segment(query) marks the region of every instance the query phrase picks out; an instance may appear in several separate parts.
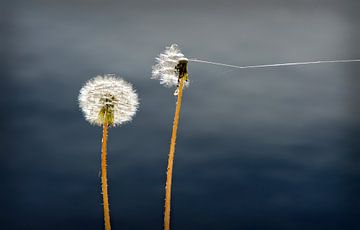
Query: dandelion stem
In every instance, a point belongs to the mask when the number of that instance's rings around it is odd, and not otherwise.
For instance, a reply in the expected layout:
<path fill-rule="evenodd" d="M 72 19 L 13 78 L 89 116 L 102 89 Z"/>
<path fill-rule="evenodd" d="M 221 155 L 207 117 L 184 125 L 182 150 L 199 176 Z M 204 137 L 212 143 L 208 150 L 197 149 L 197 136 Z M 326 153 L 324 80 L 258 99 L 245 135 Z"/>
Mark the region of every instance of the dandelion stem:
<path fill-rule="evenodd" d="M 108 191 L 107 186 L 108 188 L 107 181 L 107 162 L 106 158 L 107 150 L 107 143 L 108 127 L 108 123 L 107 119 L 104 119 L 103 128 L 102 146 L 101 165 L 101 177 L 102 187 L 103 201 L 104 215 L 105 229 L 107 230 L 111 230 L 110 221 L 109 207 L 108 196 Z"/>
<path fill-rule="evenodd" d="M 168 159 L 167 176 L 166 181 L 166 185 L 165 189 L 166 189 L 165 201 L 164 222 L 164 230 L 170 230 L 170 214 L 171 194 L 172 180 L 174 156 L 175 148 L 177 133 L 179 118 L 181 108 L 183 89 L 184 85 L 185 77 L 181 77 L 183 78 L 180 78 L 179 86 L 179 90 L 177 100 L 176 108 L 173 125 L 172 132 L 170 148 Z"/>

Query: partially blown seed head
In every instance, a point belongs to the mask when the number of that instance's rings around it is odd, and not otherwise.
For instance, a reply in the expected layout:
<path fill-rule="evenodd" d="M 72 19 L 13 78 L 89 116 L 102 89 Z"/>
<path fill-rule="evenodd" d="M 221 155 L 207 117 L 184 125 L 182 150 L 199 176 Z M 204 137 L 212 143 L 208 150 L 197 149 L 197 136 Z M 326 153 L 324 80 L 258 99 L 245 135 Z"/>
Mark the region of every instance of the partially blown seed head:
<path fill-rule="evenodd" d="M 118 125 L 131 120 L 138 108 L 139 103 L 138 100 L 138 96 L 131 84 L 111 74 L 108 74 L 103 76 L 98 76 L 92 79 L 85 84 L 80 91 L 79 98 L 79 104 L 87 121 L 93 124 L 101 126 L 104 122 L 106 120 L 109 125 Z"/>
<path fill-rule="evenodd" d="M 178 64 L 180 60 L 187 60 L 187 58 L 182 54 L 180 50 L 176 44 L 172 44 L 170 47 L 166 47 L 165 51 L 159 55 L 160 56 L 156 58 L 156 63 L 152 68 L 152 79 L 156 79 L 160 80 L 160 84 L 162 84 L 166 86 L 167 87 L 177 86 L 178 82 L 178 74 L 176 69 L 175 68 L 177 64 Z M 185 86 L 189 85 L 189 81 L 185 82 Z"/>

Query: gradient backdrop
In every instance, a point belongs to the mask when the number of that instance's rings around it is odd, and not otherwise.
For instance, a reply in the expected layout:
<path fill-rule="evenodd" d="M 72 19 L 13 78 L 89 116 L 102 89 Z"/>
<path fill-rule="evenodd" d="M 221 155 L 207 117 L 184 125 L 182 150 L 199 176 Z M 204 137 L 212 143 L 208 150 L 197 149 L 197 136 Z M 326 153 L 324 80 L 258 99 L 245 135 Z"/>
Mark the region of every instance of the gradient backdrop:
<path fill-rule="evenodd" d="M 101 128 L 89 125 L 79 110 L 77 99 L 79 90 L 87 80 L 99 74 L 114 73 L 133 83 L 141 99 L 141 107 L 132 123 L 110 130 L 108 171 L 112 223 L 113 229 L 139 229 L 158 230 L 162 228 L 165 175 L 171 128 L 176 98 L 172 95 L 174 90 L 161 86 L 158 81 L 150 80 L 152 67 L 156 56 L 172 43 L 178 43 L 185 56 L 239 65 L 335 59 L 360 58 L 360 2 L 356 0 L 330 0 L 272 1 L 268 0 L 228 1 L 173 1 L 130 1 L 82 0 L 65 1 L 1 0 L 0 11 L 0 134 L 0 229 L 53 230 L 103 229 L 103 223 L 99 172 L 100 158 Z M 329 64 L 261 69 L 237 70 L 196 63 L 189 63 L 191 86 L 185 90 L 175 157 L 172 205 L 172 230 L 218 229 L 237 230 L 360 229 L 360 64 Z"/>

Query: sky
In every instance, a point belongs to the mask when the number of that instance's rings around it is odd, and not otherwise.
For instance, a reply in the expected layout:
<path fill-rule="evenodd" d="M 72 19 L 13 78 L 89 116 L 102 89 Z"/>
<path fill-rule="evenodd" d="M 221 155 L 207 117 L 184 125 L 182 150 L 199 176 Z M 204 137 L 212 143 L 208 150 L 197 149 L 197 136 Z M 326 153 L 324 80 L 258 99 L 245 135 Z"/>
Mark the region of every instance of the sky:
<path fill-rule="evenodd" d="M 0 153 L 0 229 L 102 229 L 103 225 L 100 179 L 100 149 L 102 129 L 86 122 L 79 108 L 77 97 L 84 83 L 95 76 L 110 73 L 115 74 L 132 83 L 140 97 L 140 108 L 132 122 L 110 129 L 108 147 L 108 170 L 111 219 L 113 229 L 162 229 L 165 179 L 168 151 L 176 99 L 173 95 L 175 88 L 166 88 L 150 78 L 155 59 L 167 46 L 176 42 L 186 57 L 237 65 L 251 65 L 290 62 L 360 58 L 359 2 L 355 0 L 283 1 L 264 0 L 248 1 L 119 1 L 77 0 L 73 1 L 1 0 L 0 19 L 0 142 L 2 147 Z M 199 63 L 189 62 L 190 87 L 185 88 L 175 155 L 171 219 L 172 229 L 227 229 L 271 230 L 288 229 L 359 229 L 360 199 L 360 117 L 360 63 L 331 64 L 239 70 Z"/>

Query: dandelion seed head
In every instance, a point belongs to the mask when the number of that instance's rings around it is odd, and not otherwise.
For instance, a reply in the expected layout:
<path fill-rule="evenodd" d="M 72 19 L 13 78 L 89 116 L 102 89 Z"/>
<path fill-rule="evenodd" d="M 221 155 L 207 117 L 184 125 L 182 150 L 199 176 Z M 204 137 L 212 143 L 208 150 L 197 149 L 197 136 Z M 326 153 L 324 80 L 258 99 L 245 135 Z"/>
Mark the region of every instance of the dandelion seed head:
<path fill-rule="evenodd" d="M 167 47 L 166 48 L 164 52 L 159 55 L 156 59 L 156 63 L 152 68 L 152 79 L 156 79 L 160 80 L 160 84 L 162 84 L 166 86 L 167 87 L 177 86 L 178 84 L 178 74 L 175 68 L 179 61 L 182 60 L 188 60 L 181 52 L 177 44 L 172 44 L 171 46 Z M 189 81 L 185 82 L 185 86 L 189 85 Z"/>
<path fill-rule="evenodd" d="M 102 126 L 105 118 L 102 116 L 104 109 L 111 112 L 111 121 L 110 125 L 119 125 L 125 122 L 130 121 L 137 111 L 139 105 L 138 96 L 131 84 L 120 78 L 112 74 L 108 74 L 103 76 L 98 76 L 88 81 L 82 88 L 78 98 L 80 107 L 82 110 L 86 120 L 92 124 Z"/>

